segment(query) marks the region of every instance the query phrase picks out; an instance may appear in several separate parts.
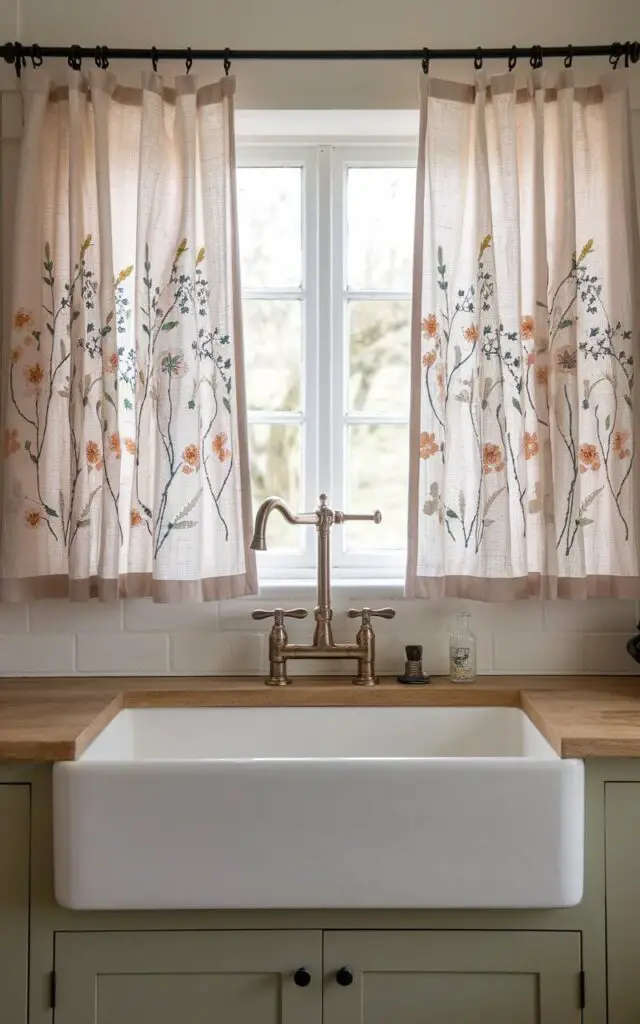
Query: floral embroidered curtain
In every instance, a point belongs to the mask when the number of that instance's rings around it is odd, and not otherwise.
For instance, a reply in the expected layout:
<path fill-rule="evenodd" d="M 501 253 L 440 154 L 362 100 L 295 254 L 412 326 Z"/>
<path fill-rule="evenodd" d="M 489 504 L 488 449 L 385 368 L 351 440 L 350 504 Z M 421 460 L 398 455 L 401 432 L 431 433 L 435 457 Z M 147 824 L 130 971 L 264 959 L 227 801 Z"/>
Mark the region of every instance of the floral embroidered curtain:
<path fill-rule="evenodd" d="M 68 595 L 74 598 L 151 595 L 160 601 L 218 599 L 256 591 L 255 562 L 249 549 L 251 510 L 244 395 L 234 167 L 233 78 L 200 89 L 193 78 L 182 76 L 170 90 L 156 74 L 145 75 L 142 90 L 119 86 L 113 76 L 100 71 L 86 78 L 71 72 L 67 86 L 54 87 L 42 72 L 24 76 L 24 123 L 15 232 L 12 331 L 5 359 L 1 596 L 6 600 Z"/>
<path fill-rule="evenodd" d="M 590 88 L 577 88 L 569 71 L 552 82 L 536 71 L 526 89 L 516 89 L 512 74 L 487 81 L 482 75 L 474 87 L 424 79 L 420 126 L 413 309 L 410 510 L 407 594 L 418 596 L 504 600 L 527 597 L 639 596 L 638 519 L 640 500 L 635 462 L 634 357 L 638 343 L 638 227 L 631 152 L 629 103 L 623 71 Z"/>

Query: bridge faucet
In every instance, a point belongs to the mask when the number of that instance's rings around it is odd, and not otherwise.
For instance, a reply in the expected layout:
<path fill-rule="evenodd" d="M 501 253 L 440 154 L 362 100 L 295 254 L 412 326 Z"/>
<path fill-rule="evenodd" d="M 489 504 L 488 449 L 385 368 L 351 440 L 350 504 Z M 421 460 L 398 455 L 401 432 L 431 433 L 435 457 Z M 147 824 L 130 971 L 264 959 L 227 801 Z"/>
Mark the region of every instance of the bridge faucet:
<path fill-rule="evenodd" d="M 269 640 L 270 672 L 264 683 L 271 685 L 287 685 L 292 681 L 287 675 L 287 659 L 354 659 L 358 661 L 358 671 L 352 682 L 358 685 L 375 685 L 378 681 L 375 672 L 375 636 L 370 620 L 374 616 L 392 619 L 396 611 L 390 608 L 374 609 L 351 609 L 347 612 L 348 618 L 361 618 L 361 624 L 354 643 L 336 643 L 333 638 L 330 581 L 331 558 L 330 541 L 331 526 L 355 520 L 381 522 L 381 513 L 377 510 L 371 515 L 355 515 L 333 510 L 327 505 L 327 494 L 321 494 L 319 507 L 312 513 L 294 514 L 283 499 L 277 496 L 266 498 L 257 511 L 251 548 L 266 551 L 266 525 L 272 511 L 279 511 L 287 522 L 296 525 L 315 525 L 317 533 L 317 604 L 314 612 L 315 628 L 312 642 L 308 644 L 290 644 L 284 622 L 286 617 L 305 619 L 307 610 L 299 608 L 286 611 L 278 607 L 272 611 L 257 610 L 252 613 L 252 619 L 274 618 Z"/>

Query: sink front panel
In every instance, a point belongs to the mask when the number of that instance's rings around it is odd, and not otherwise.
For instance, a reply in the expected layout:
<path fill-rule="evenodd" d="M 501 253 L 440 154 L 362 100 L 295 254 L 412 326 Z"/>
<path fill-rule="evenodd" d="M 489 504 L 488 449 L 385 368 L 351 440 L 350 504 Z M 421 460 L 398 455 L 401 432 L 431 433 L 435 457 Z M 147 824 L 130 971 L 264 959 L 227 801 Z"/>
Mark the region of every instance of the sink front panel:
<path fill-rule="evenodd" d="M 504 735 L 518 719 L 491 724 L 478 747 L 479 720 L 471 716 L 454 740 L 453 721 L 438 715 L 442 749 L 466 746 L 480 750 L 502 749 L 502 756 L 416 756 L 415 749 L 437 749 L 435 726 L 409 732 L 409 719 L 388 717 L 389 733 L 355 732 L 350 743 L 345 717 L 325 716 L 324 733 L 319 718 L 296 743 L 285 722 L 260 744 L 248 721 L 244 738 L 239 729 L 247 711 L 268 709 L 238 709 L 234 736 L 228 715 L 218 718 L 207 744 L 206 725 L 216 722 L 217 709 L 193 709 L 202 724 L 188 752 L 171 760 L 161 760 L 162 736 L 142 738 L 144 721 L 124 717 L 121 730 L 106 731 L 80 761 L 54 765 L 54 841 L 56 897 L 62 905 L 79 909 L 282 908 L 489 908 L 570 906 L 581 901 L 583 880 L 584 772 L 582 761 L 558 759 L 537 732 L 520 742 Z M 302 709 L 312 718 L 319 711 L 354 711 L 359 719 L 365 709 Z M 408 712 L 505 710 L 410 708 Z M 318 756 L 319 749 L 360 752 Z M 157 718 L 152 728 L 165 730 L 170 720 Z M 190 723 L 185 717 L 176 724 L 176 735 Z M 332 739 L 330 723 L 343 722 Z M 284 709 L 272 709 L 277 719 Z"/>

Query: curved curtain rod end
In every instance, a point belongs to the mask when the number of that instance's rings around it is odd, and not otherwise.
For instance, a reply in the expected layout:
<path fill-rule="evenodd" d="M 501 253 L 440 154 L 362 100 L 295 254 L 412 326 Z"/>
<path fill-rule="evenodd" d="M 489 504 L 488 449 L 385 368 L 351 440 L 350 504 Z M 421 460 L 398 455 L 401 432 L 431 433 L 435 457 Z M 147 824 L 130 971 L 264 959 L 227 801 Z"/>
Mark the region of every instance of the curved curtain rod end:
<path fill-rule="evenodd" d="M 231 51 L 229 48 L 225 48 L 225 54 L 224 58 L 223 65 L 225 76 L 228 76 L 231 66 Z"/>
<path fill-rule="evenodd" d="M 430 62 L 430 53 L 429 48 L 425 47 L 423 48 L 422 69 L 424 74 L 429 76 Z"/>

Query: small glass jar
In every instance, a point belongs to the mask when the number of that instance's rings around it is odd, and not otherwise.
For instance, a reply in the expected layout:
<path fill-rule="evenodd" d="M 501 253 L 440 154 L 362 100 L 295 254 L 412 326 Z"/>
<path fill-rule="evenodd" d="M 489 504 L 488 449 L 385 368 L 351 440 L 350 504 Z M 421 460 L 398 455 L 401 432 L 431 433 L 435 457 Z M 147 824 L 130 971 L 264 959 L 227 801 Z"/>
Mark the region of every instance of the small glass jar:
<path fill-rule="evenodd" d="M 473 681 L 476 677 L 477 641 L 469 625 L 470 615 L 466 613 L 459 613 L 456 617 L 455 625 L 450 635 L 450 681 L 460 683 Z"/>

